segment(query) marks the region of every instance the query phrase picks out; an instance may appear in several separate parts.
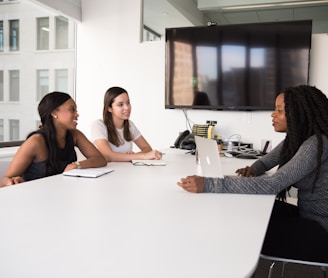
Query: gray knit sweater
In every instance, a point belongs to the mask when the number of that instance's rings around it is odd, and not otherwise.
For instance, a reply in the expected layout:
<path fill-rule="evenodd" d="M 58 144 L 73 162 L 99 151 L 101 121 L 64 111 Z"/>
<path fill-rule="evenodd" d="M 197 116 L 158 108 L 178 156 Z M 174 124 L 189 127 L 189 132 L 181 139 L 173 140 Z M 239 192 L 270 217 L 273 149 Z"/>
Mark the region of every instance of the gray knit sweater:
<path fill-rule="evenodd" d="M 261 194 L 277 194 L 284 189 L 293 184 L 298 190 L 298 205 L 301 218 L 302 217 L 314 220 L 318 222 L 328 231 L 328 141 L 327 137 L 323 136 L 323 154 L 320 175 L 312 193 L 313 182 L 315 175 L 317 148 L 317 140 L 314 135 L 304 142 L 291 160 L 271 175 L 262 175 L 267 171 L 278 165 L 279 156 L 283 143 L 283 141 L 269 153 L 251 165 L 256 169 L 257 177 L 241 178 L 240 179 L 225 177 L 224 179 L 212 178 L 205 178 L 205 192 L 222 193 Z"/>

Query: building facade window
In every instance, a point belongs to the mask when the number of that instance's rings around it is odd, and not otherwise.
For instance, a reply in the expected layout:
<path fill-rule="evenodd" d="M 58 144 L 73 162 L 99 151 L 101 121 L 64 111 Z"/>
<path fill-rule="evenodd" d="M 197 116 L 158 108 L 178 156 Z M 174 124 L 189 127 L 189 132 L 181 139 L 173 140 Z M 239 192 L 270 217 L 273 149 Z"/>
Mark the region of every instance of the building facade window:
<path fill-rule="evenodd" d="M 75 96 L 76 51 L 75 42 L 76 22 L 53 10 L 49 9 L 35 1 L 30 0 L 26 1 L 10 1 L 6 0 L 1 3 L 0 18 L 3 22 L 3 50 L 0 54 L 0 117 L 3 121 L 2 140 L 0 144 L 0 148 L 12 144 L 18 144 L 25 139 L 28 134 L 37 128 L 40 121 L 37 107 L 42 97 L 49 92 L 57 90 L 68 92 L 74 100 Z M 56 51 L 64 47 L 66 51 Z M 20 24 L 23 24 L 20 31 Z"/>
<path fill-rule="evenodd" d="M 0 70 L 0 100 L 1 102 L 4 101 L 4 77 L 3 72 L 4 71 Z"/>
<path fill-rule="evenodd" d="M 0 21 L 0 50 L 2 53 L 3 49 L 4 43 L 4 38 L 3 25 L 3 21 Z"/>
<path fill-rule="evenodd" d="M 66 69 L 56 69 L 55 72 L 55 87 L 56 91 L 65 92 L 67 93 L 68 91 L 68 70 Z"/>
<path fill-rule="evenodd" d="M 19 49 L 19 20 L 9 20 L 9 45 L 10 51 L 18 51 Z"/>
<path fill-rule="evenodd" d="M 20 77 L 19 70 L 10 70 L 9 73 L 9 100 L 14 102 L 18 102 L 20 93 L 19 95 L 20 85 L 19 87 Z"/>
<path fill-rule="evenodd" d="M 55 38 L 56 45 L 56 49 L 64 49 L 68 48 L 68 19 L 61 16 L 59 16 L 55 18 L 56 34 L 56 40 Z"/>
<path fill-rule="evenodd" d="M 47 94 L 49 91 L 49 70 L 37 70 L 37 96 L 36 100 L 39 101 L 41 100 L 43 96 Z"/>
<path fill-rule="evenodd" d="M 49 21 L 49 17 L 44 17 L 42 18 L 37 18 L 37 50 L 48 50 L 49 48 L 49 34 L 50 30 Z"/>
<path fill-rule="evenodd" d="M 20 133 L 19 135 L 20 127 L 19 129 L 20 121 L 16 119 L 10 119 L 9 122 L 9 127 L 10 141 L 18 141 L 20 138 Z"/>

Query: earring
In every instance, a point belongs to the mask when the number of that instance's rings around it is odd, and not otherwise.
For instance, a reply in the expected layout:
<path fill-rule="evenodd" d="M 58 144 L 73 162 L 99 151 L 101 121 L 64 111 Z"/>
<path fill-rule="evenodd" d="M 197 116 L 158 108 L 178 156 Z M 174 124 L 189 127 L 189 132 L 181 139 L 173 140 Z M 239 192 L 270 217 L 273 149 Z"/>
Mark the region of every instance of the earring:
<path fill-rule="evenodd" d="M 57 119 L 59 117 L 56 115 L 52 115 L 53 118 Z"/>

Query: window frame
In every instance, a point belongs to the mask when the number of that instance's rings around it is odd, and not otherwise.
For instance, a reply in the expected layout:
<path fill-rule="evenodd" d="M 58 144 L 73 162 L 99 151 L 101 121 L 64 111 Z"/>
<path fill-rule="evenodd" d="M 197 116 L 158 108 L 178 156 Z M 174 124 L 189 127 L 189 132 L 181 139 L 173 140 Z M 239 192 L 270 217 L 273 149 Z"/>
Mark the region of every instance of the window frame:
<path fill-rule="evenodd" d="M 8 75 L 9 81 L 9 102 L 19 102 L 20 100 L 20 71 L 17 69 L 13 69 L 9 70 L 9 77 Z"/>
<path fill-rule="evenodd" d="M 43 81 L 47 80 L 46 81 L 47 85 L 47 90 L 45 91 L 49 92 L 49 69 L 37 69 L 36 75 L 37 79 L 37 88 L 36 101 L 39 102 L 42 98 L 44 95 L 43 89 L 42 86 Z"/>
<path fill-rule="evenodd" d="M 36 18 L 37 32 L 37 42 L 36 49 L 37 51 L 44 50 L 49 50 L 50 46 L 50 18 L 45 16 L 46 17 L 38 17 Z M 47 24 L 42 24 L 43 22 L 41 21 L 46 20 L 47 22 Z"/>
<path fill-rule="evenodd" d="M 4 20 L 0 20 L 0 52 L 3 52 L 4 50 Z"/>
<path fill-rule="evenodd" d="M 21 50 L 20 49 L 20 20 L 18 19 L 10 19 L 8 29 L 9 27 L 9 50 L 13 52 Z M 15 25 L 16 22 L 17 24 L 17 26 L 13 26 Z"/>

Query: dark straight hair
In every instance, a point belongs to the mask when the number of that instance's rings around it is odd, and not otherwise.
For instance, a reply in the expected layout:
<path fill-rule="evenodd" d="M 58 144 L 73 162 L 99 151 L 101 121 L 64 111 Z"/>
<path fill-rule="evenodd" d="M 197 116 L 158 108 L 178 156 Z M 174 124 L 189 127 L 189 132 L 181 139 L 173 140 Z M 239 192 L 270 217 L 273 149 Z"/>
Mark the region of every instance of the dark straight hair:
<path fill-rule="evenodd" d="M 57 133 L 53 121 L 53 117 L 51 113 L 68 100 L 72 97 L 66 93 L 54 91 L 45 95 L 41 100 L 38 106 L 38 111 L 40 116 L 41 124 L 40 129 L 29 134 L 27 138 L 35 134 L 42 134 L 45 140 L 48 151 L 48 158 L 46 162 L 46 175 L 50 175 L 58 173 L 59 171 L 57 163 L 58 159 L 57 158 L 58 143 L 57 145 L 56 137 Z"/>

